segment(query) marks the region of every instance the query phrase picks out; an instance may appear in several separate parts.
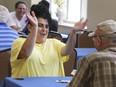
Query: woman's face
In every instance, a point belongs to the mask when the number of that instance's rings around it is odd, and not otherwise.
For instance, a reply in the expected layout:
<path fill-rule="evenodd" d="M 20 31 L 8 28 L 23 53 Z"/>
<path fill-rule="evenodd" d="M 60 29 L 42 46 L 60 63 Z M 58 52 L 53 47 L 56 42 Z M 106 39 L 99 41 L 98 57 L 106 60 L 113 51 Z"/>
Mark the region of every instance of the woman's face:
<path fill-rule="evenodd" d="M 42 18 L 38 18 L 38 33 L 36 41 L 37 43 L 41 43 L 45 42 L 48 36 L 49 30 L 49 25 L 47 19 Z"/>

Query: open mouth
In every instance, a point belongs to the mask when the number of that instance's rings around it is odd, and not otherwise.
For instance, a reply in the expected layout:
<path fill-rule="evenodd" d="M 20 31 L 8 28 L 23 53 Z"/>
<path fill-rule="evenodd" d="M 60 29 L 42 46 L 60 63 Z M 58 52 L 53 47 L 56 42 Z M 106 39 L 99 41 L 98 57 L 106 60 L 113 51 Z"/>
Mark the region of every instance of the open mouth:
<path fill-rule="evenodd" d="M 41 33 L 42 36 L 46 36 L 46 33 Z"/>

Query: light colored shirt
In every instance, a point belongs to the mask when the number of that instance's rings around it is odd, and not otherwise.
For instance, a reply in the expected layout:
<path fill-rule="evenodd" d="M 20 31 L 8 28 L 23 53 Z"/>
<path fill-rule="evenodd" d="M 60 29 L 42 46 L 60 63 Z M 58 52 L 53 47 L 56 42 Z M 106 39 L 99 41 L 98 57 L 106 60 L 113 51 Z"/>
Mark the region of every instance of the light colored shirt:
<path fill-rule="evenodd" d="M 18 55 L 25 40 L 25 38 L 20 38 L 16 40 L 13 44 L 11 52 L 11 61 L 12 73 L 12 77 L 16 77 L 14 78 L 20 77 L 24 77 L 41 76 L 65 76 L 64 71 L 63 63 L 67 61 L 69 58 L 69 56 L 62 56 L 61 53 L 61 48 L 65 46 L 65 44 L 60 41 L 56 39 L 47 39 L 44 43 L 40 44 L 36 43 L 30 56 L 28 57 L 30 58 L 19 59 L 17 60 Z"/>
<path fill-rule="evenodd" d="M 8 21 L 8 24 L 10 27 L 11 25 L 15 25 L 16 27 L 20 27 L 21 28 L 21 32 L 26 26 L 27 25 L 27 18 L 25 14 L 22 18 L 21 20 L 18 20 L 16 16 L 16 12 L 12 12 L 10 14 L 11 15 L 11 18 L 10 19 L 13 19 Z M 12 21 L 13 20 L 13 21 Z"/>
<path fill-rule="evenodd" d="M 96 52 L 85 57 L 81 59 L 80 60 L 78 63 L 78 67 L 76 75 L 74 77 L 71 82 L 70 82 L 68 87 L 116 87 L 116 47 L 110 47 L 102 51 L 98 52 Z"/>
<path fill-rule="evenodd" d="M 11 48 L 13 41 L 19 37 L 19 36 L 16 30 L 11 29 L 6 23 L 4 23 L 0 22 L 0 50 L 4 50 L 10 48 Z"/>

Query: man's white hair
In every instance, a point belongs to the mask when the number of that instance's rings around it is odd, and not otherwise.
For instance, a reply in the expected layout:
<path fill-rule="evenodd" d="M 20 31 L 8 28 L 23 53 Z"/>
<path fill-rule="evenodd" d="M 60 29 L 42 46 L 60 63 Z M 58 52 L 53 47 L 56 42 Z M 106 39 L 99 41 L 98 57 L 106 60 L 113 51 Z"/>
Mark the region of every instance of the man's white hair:
<path fill-rule="evenodd" d="M 0 5 L 0 22 L 8 23 L 7 22 L 10 16 L 9 10 L 4 6 L 2 5 Z"/>

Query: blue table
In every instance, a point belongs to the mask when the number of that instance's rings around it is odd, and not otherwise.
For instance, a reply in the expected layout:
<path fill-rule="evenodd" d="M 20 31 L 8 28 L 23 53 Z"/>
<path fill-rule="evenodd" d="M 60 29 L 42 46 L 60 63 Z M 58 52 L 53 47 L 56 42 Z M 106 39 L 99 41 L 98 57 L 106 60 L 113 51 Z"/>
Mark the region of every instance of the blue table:
<path fill-rule="evenodd" d="M 75 49 L 77 53 L 77 60 L 82 57 L 87 56 L 87 55 L 97 51 L 96 48 L 75 48 Z"/>
<path fill-rule="evenodd" d="M 69 81 L 73 78 L 71 77 L 26 77 L 22 79 L 17 80 L 17 79 L 12 78 L 8 77 L 6 77 L 2 84 L 1 83 L 0 87 L 65 87 L 69 84 L 67 83 L 60 83 L 55 81 L 60 80 L 67 80 Z"/>
<path fill-rule="evenodd" d="M 74 69 L 77 69 L 77 61 L 81 58 L 88 55 L 89 54 L 90 54 L 97 51 L 96 48 L 75 48 L 75 50 L 77 53 L 77 58 L 75 62 Z"/>
<path fill-rule="evenodd" d="M 66 43 L 68 38 L 68 34 L 60 33 L 63 39 L 64 43 Z"/>

